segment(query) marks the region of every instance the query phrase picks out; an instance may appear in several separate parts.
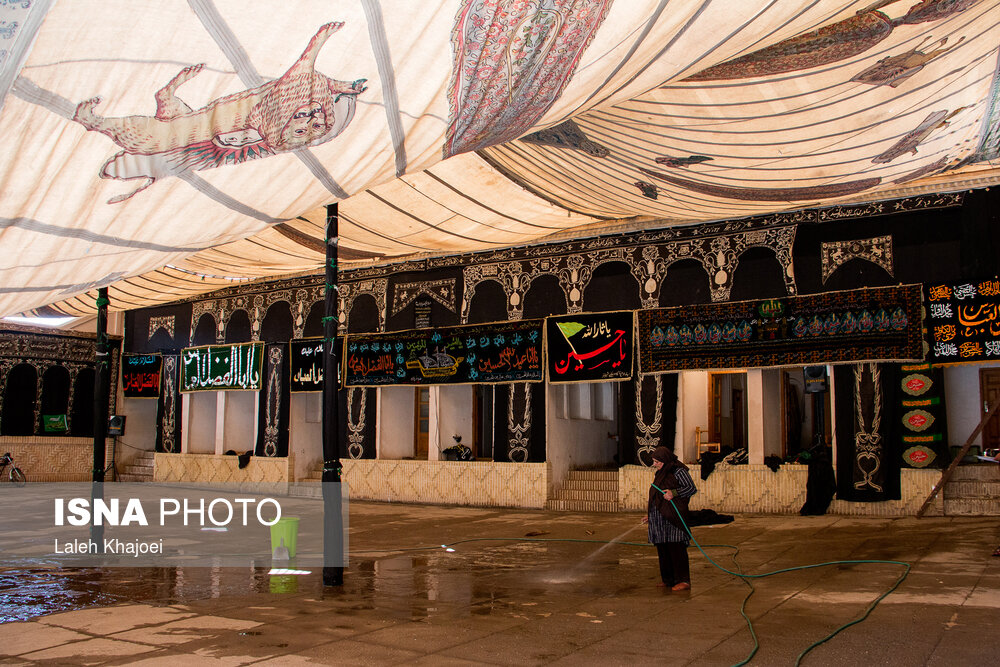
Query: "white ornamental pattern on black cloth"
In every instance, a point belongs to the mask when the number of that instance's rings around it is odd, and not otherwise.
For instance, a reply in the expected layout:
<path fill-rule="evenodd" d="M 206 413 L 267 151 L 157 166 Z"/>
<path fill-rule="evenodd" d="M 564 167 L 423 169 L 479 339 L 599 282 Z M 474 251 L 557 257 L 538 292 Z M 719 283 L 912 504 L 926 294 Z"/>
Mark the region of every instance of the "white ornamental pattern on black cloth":
<path fill-rule="evenodd" d="M 175 447 L 177 392 L 177 386 L 176 381 L 178 356 L 165 356 L 163 362 L 162 418 L 161 425 L 161 441 L 163 451 L 170 453 L 175 451 Z"/>
<path fill-rule="evenodd" d="M 364 455 L 364 447 L 366 420 L 366 408 L 368 389 L 364 388 L 349 387 L 347 395 L 347 404 L 348 454 L 351 459 L 361 459 Z M 354 419 L 355 396 L 358 391 L 361 395 L 357 419 Z"/>
<path fill-rule="evenodd" d="M 658 375 L 653 376 L 656 392 L 653 419 L 651 423 L 647 424 L 643 415 L 642 404 L 642 385 L 644 376 L 638 374 L 635 381 L 636 419 L 636 427 L 640 433 L 637 437 L 637 457 L 640 462 L 647 467 L 652 466 L 652 451 L 660 444 L 662 420 L 662 396 L 663 392 L 662 377 Z"/>
<path fill-rule="evenodd" d="M 529 455 L 529 434 L 531 427 L 531 389 L 527 383 L 511 384 L 508 405 L 508 421 L 509 441 L 508 458 L 511 462 L 522 463 L 527 462 Z M 519 424 L 515 422 L 514 407 L 515 390 L 518 386 L 523 387 L 524 393 L 524 412 Z"/>
<path fill-rule="evenodd" d="M 855 463 L 863 478 L 854 482 L 855 490 L 869 488 L 881 493 L 884 488 L 873 480 L 881 468 L 884 448 L 880 431 L 882 406 L 881 371 L 875 363 L 862 363 L 854 366 L 854 379 L 855 411 L 858 424 L 855 436 Z M 872 404 L 870 418 L 866 423 L 865 411 L 862 405 L 862 379 L 866 372 L 870 373 L 872 386 Z"/>
<path fill-rule="evenodd" d="M 870 262 L 884 269 L 890 276 L 894 275 L 892 239 L 891 235 L 847 241 L 823 242 L 821 246 L 821 263 L 822 281 L 824 285 L 834 272 L 845 263 L 853 259 L 862 259 Z"/>
<path fill-rule="evenodd" d="M 281 369 L 283 358 L 283 347 L 275 346 L 268 351 L 268 380 L 266 404 L 264 442 L 263 451 L 265 456 L 274 457 L 278 455 L 280 424 L 281 396 Z"/>

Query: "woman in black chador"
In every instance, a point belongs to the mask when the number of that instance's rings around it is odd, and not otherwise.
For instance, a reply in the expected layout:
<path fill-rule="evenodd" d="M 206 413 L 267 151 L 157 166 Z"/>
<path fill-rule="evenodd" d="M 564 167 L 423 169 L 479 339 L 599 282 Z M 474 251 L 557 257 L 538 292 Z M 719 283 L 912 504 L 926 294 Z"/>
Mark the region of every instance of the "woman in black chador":
<path fill-rule="evenodd" d="M 653 463 L 656 473 L 649 492 L 648 514 L 644 521 L 648 526 L 648 540 L 657 547 L 662 586 L 670 587 L 672 591 L 681 591 L 690 589 L 689 561 L 687 551 L 690 537 L 678 515 L 677 511 L 688 522 L 688 500 L 697 491 L 685 465 L 666 446 L 659 446 L 652 453 Z"/>

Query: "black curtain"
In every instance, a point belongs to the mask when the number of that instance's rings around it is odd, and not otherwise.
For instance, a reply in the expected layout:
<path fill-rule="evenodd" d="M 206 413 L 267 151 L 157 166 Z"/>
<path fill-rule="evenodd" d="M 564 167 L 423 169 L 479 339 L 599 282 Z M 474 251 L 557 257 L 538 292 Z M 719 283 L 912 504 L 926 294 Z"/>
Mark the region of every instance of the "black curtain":
<path fill-rule="evenodd" d="M 377 389 L 368 387 L 352 387 L 339 390 L 340 411 L 339 446 L 340 459 L 376 459 L 376 449 Z"/>
<path fill-rule="evenodd" d="M 494 440 L 493 459 L 499 462 L 544 462 L 546 454 L 545 447 L 545 383 L 513 383 L 505 386 L 497 385 L 494 394 Z"/>
<path fill-rule="evenodd" d="M 265 345 L 265 356 L 263 366 L 263 382 L 258 395 L 259 405 L 259 417 L 255 455 L 269 457 L 286 457 L 288 453 L 289 409 L 290 403 L 289 356 L 287 343 L 273 343 Z"/>
<path fill-rule="evenodd" d="M 161 391 L 157 403 L 155 451 L 179 453 L 181 446 L 181 420 L 182 414 L 181 395 L 179 391 L 179 355 L 164 355 L 161 370 Z"/>
<path fill-rule="evenodd" d="M 678 373 L 666 373 L 664 374 L 639 376 L 639 381 L 634 380 L 619 383 L 620 407 L 620 460 L 622 464 L 652 465 L 651 450 L 661 445 L 674 449 L 676 429 L 676 408 L 678 393 Z M 641 406 L 641 411 L 637 409 L 637 400 Z"/>
<path fill-rule="evenodd" d="M 837 457 L 837 495 L 839 499 L 857 502 L 880 501 L 900 498 L 900 470 L 901 466 L 900 429 L 896 407 L 900 376 L 898 364 L 861 363 L 835 366 L 835 378 Z"/>
<path fill-rule="evenodd" d="M 29 364 L 21 363 L 10 370 L 8 374 L 3 399 L 0 424 L 0 435 L 17 436 L 27 436 L 34 435 L 36 407 L 35 403 L 38 379 L 36 369 Z"/>

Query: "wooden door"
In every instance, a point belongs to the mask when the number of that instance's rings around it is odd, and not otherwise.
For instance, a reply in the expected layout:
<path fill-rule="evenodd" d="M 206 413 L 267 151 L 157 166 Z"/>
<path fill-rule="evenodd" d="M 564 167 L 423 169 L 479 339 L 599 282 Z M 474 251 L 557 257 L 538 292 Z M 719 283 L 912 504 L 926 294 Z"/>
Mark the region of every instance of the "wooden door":
<path fill-rule="evenodd" d="M 415 452 L 414 457 L 419 460 L 426 460 L 428 456 L 429 426 L 429 387 L 417 387 L 415 391 L 414 418 L 414 448 Z"/>
<path fill-rule="evenodd" d="M 710 377 L 710 404 L 709 427 L 709 438 L 711 442 L 722 442 L 722 376 L 718 374 L 712 374 Z"/>
<path fill-rule="evenodd" d="M 980 369 L 980 405 L 981 415 L 985 417 L 989 407 L 995 402 L 1000 394 L 1000 368 Z M 982 434 L 983 449 L 995 449 L 1000 447 L 1000 416 L 995 416 L 986 424 Z"/>
<path fill-rule="evenodd" d="M 802 450 L 802 414 L 799 394 L 789 372 L 782 370 L 781 375 L 781 414 L 785 416 L 782 422 L 782 456 L 786 457 Z"/>

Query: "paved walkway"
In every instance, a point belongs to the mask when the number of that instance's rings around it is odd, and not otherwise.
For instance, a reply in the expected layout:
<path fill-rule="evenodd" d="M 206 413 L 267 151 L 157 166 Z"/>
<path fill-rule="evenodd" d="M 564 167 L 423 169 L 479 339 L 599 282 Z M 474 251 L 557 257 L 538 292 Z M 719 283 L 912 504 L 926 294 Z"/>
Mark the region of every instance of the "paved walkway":
<path fill-rule="evenodd" d="M 258 665 L 360 664 L 377 665 L 563 664 L 568 665 L 730 665 L 745 659 L 754 642 L 739 609 L 750 588 L 714 567 L 692 547 L 692 592 L 672 593 L 656 587 L 656 557 L 653 548 L 595 542 L 474 541 L 457 544 L 452 554 L 435 545 L 480 537 L 645 541 L 638 514 L 583 514 L 366 503 L 351 504 L 351 564 L 342 587 L 323 588 L 319 573 L 278 579 L 253 569 L 115 569 L 74 572 L 29 571 L 0 573 L 4 617 L 16 619 L 0 625 L 1 664 Z M 914 565 L 907 579 L 862 622 L 807 654 L 804 665 L 995 665 L 1000 651 L 1000 559 L 990 556 L 1000 540 L 1000 520 L 993 518 L 874 519 L 745 515 L 728 525 L 694 529 L 704 543 L 739 545 L 738 564 L 749 574 L 838 559 L 903 560 Z M 791 665 L 802 650 L 860 614 L 895 582 L 904 568 L 890 564 L 833 565 L 758 579 L 747 607 L 761 645 L 751 665 Z M 731 550 L 714 547 L 707 549 L 721 564 L 732 565 Z M 406 546 L 433 546 L 429 550 L 381 552 Z"/>

